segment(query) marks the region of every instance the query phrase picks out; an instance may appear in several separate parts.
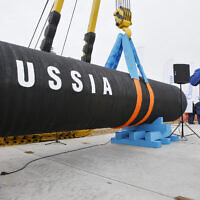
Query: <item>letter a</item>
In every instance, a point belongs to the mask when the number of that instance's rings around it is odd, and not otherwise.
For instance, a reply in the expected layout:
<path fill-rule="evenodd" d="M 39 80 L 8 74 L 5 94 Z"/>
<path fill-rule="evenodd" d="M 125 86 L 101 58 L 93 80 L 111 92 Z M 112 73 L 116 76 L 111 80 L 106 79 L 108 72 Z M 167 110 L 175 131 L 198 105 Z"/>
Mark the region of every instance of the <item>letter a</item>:
<path fill-rule="evenodd" d="M 103 95 L 107 95 L 105 94 L 109 93 L 107 94 L 112 95 L 112 90 L 109 82 L 107 78 L 105 77 L 103 77 L 103 84 L 104 88 Z"/>

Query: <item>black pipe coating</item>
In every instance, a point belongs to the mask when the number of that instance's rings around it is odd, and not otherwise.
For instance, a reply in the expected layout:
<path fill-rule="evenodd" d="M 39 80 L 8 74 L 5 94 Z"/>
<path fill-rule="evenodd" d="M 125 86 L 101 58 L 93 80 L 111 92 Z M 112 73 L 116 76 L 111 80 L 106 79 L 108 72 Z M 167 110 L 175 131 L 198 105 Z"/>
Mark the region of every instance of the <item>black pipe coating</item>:
<path fill-rule="evenodd" d="M 41 133 L 58 131 L 88 129 L 99 128 L 116 127 L 124 124 L 129 119 L 133 112 L 136 104 L 136 89 L 134 83 L 129 74 L 82 62 L 71 58 L 67 58 L 48 53 L 22 47 L 0 41 L 0 137 L 23 135 L 35 133 Z M 165 121 L 171 121 L 175 120 L 181 115 L 180 110 L 180 92 L 177 87 L 149 79 L 149 81 L 155 96 L 155 103 L 151 114 L 146 122 L 151 122 L 158 117 L 163 117 Z M 149 103 L 149 96 L 148 91 L 144 82 L 140 80 L 142 91 L 143 100 L 141 110 L 138 116 L 133 123 L 140 121 L 145 115 L 148 109 Z M 186 108 L 186 98 L 182 92 L 183 102 L 183 112 Z"/>

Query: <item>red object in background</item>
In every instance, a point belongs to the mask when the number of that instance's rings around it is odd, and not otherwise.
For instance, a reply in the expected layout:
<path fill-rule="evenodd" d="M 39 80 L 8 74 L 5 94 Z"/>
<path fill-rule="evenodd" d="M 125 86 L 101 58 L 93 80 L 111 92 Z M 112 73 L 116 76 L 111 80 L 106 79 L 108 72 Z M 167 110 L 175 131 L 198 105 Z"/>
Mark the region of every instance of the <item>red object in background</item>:
<path fill-rule="evenodd" d="M 184 112 L 183 117 L 184 122 L 188 122 L 189 115 L 187 114 L 189 113 L 185 113 Z M 197 119 L 197 115 L 195 115 L 194 119 L 194 123 L 195 122 L 199 121 Z M 181 117 L 179 120 L 180 122 Z"/>

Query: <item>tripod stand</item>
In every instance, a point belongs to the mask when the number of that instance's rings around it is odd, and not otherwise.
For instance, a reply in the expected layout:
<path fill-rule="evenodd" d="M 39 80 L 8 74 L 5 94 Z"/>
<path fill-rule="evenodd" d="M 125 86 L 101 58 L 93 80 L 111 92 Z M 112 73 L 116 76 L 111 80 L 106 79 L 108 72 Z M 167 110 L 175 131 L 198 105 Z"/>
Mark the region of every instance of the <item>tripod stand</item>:
<path fill-rule="evenodd" d="M 180 109 L 181 115 L 181 119 L 179 123 L 175 129 L 173 131 L 171 135 L 173 135 L 176 130 L 177 130 L 180 125 L 181 127 L 181 139 L 186 140 L 186 136 L 196 135 L 200 140 L 200 137 L 188 124 L 184 122 L 183 115 L 182 100 L 183 102 L 182 95 L 182 84 L 180 84 L 180 98 L 181 104 Z M 191 132 L 192 130 L 192 134 L 186 135 L 185 137 L 184 132 L 184 124 Z"/>
<path fill-rule="evenodd" d="M 58 135 L 56 131 L 56 137 L 55 141 L 45 144 L 46 145 L 50 145 L 55 143 L 58 144 L 67 145 L 64 143 L 59 141 Z"/>

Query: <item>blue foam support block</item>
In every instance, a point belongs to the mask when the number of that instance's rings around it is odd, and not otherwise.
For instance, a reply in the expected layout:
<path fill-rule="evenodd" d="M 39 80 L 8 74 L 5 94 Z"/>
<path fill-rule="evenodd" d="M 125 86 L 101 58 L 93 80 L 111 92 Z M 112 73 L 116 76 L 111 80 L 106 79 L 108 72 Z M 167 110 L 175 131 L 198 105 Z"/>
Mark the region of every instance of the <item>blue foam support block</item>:
<path fill-rule="evenodd" d="M 163 144 L 170 144 L 171 143 L 171 139 L 169 138 L 161 138 L 162 145 Z"/>
<path fill-rule="evenodd" d="M 121 132 L 116 132 L 116 137 L 111 139 L 111 143 L 121 144 L 139 146 L 150 147 L 155 148 L 159 148 L 164 144 L 170 144 L 172 140 L 173 141 L 177 141 L 179 140 L 179 136 L 171 136 L 171 132 L 172 132 L 170 124 L 163 124 L 163 119 L 164 118 L 160 117 L 150 124 L 143 124 L 138 126 L 132 127 L 127 127 L 123 128 Z"/>
<path fill-rule="evenodd" d="M 173 142 L 179 141 L 179 136 L 172 136 L 170 137 L 171 141 L 175 141 Z"/>
<path fill-rule="evenodd" d="M 119 140 L 115 138 L 111 138 L 111 143 L 114 144 L 122 144 L 126 145 L 141 146 L 145 147 L 160 148 L 162 146 L 162 142 L 161 141 L 157 141 L 147 142 L 144 140 L 137 140 L 135 141 L 127 139 L 123 139 Z"/>
<path fill-rule="evenodd" d="M 124 131 L 120 132 L 116 132 L 116 139 L 122 139 L 127 137 L 128 139 L 129 133 L 127 131 Z"/>
<path fill-rule="evenodd" d="M 142 139 L 145 137 L 145 131 L 130 131 L 129 134 L 129 139 L 131 140 L 135 140 L 133 141 L 137 140 Z"/>
<path fill-rule="evenodd" d="M 162 133 L 158 131 L 156 132 L 157 131 L 153 131 L 151 132 L 147 132 L 145 136 L 145 139 L 149 141 L 152 141 L 157 140 L 162 138 Z"/>
<path fill-rule="evenodd" d="M 160 132 L 162 133 L 162 137 L 167 137 L 171 135 L 171 125 L 169 124 L 163 124 L 163 119 L 164 118 L 160 117 L 155 120 L 155 121 L 150 124 L 143 124 L 138 126 L 132 127 L 126 127 L 121 130 L 131 131 L 132 130 L 137 131 L 144 130 L 142 131 L 153 132 Z"/>

